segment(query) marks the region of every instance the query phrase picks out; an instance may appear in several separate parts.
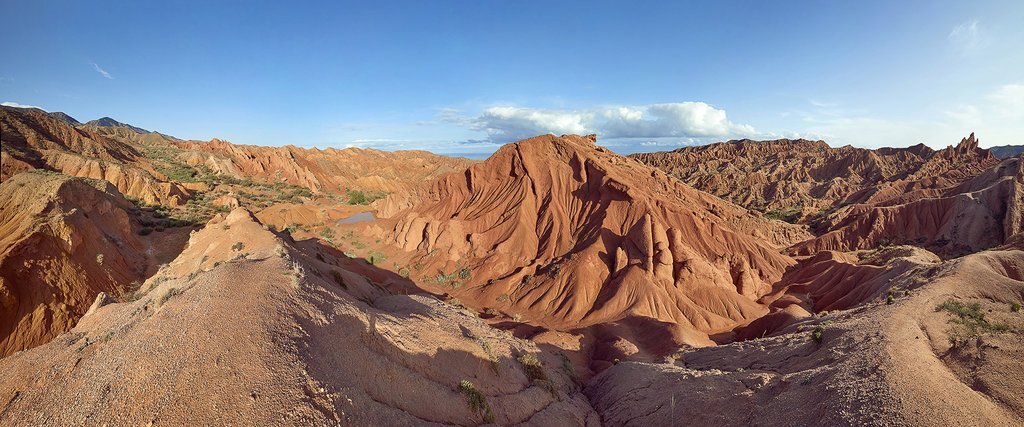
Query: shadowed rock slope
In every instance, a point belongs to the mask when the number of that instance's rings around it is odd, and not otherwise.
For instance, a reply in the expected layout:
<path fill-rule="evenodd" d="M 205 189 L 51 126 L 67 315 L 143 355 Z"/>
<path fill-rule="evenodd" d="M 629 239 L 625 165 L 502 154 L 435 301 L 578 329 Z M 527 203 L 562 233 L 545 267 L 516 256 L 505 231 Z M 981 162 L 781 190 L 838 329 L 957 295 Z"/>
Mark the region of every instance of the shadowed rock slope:
<path fill-rule="evenodd" d="M 895 295 L 890 305 L 878 300 L 827 315 L 809 317 L 785 330 L 790 333 L 714 347 L 684 350 L 663 364 L 625 362 L 614 366 L 595 377 L 584 390 L 606 425 L 692 425 L 983 425 L 1016 426 L 1024 422 L 1024 399 L 1019 391 L 1024 384 L 1020 371 L 1020 359 L 1024 354 L 1024 319 L 1014 308 L 1024 294 L 1024 252 L 1017 246 L 975 254 L 936 265 L 912 275 L 896 275 L 881 284 Z"/>
<path fill-rule="evenodd" d="M 385 289 L 400 285 L 405 279 L 378 271 L 364 263 L 341 256 L 309 241 L 300 245 L 267 230 L 241 208 L 194 234 L 180 256 L 145 283 L 138 301 L 100 306 L 68 333 L 43 346 L 0 359 L 0 425 L 114 424 L 121 425 L 243 424 L 266 425 L 392 425 L 471 424 L 598 425 L 600 420 L 582 395 L 573 370 L 558 355 L 541 352 L 536 345 L 491 328 L 472 315 L 430 297 L 394 295 Z"/>
<path fill-rule="evenodd" d="M 126 210 L 131 207 L 109 183 L 41 172 L 28 172 L 17 175 L 0 185 L 0 357 L 47 342 L 55 336 L 69 330 L 86 311 L 100 292 L 118 297 L 130 291 L 130 283 L 142 281 L 147 268 L 146 245 L 134 234 L 132 220 Z"/>
<path fill-rule="evenodd" d="M 768 240 L 769 236 L 784 241 L 794 231 L 791 225 L 761 217 L 669 178 L 664 173 L 595 145 L 592 137 L 546 135 L 504 146 L 490 158 L 460 174 L 450 174 L 432 183 L 421 201 L 395 214 L 377 232 L 406 252 L 395 262 L 405 262 L 413 278 L 433 292 L 446 292 L 478 310 L 493 309 L 533 324 L 556 329 L 576 328 L 633 317 L 659 320 L 689 331 L 690 342 L 708 344 L 707 334 L 724 331 L 764 314 L 767 309 L 756 302 L 794 261 L 778 252 Z"/>

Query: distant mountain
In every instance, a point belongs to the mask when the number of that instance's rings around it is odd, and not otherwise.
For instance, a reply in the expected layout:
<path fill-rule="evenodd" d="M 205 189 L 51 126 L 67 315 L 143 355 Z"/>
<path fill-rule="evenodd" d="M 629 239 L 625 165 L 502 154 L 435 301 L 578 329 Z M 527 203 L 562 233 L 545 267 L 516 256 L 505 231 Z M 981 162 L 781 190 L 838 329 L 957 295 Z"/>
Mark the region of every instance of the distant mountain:
<path fill-rule="evenodd" d="M 1001 159 L 1010 157 L 1014 157 L 1019 155 L 1024 152 L 1024 145 L 1006 145 L 1002 146 L 991 147 L 989 150 L 992 154 Z"/>
<path fill-rule="evenodd" d="M 139 133 L 151 133 L 150 131 L 137 127 L 127 124 L 119 122 L 109 117 L 104 117 L 99 119 L 90 121 L 85 124 L 90 125 L 102 127 L 113 127 L 126 128 Z"/>
<path fill-rule="evenodd" d="M 65 113 L 61 112 L 48 112 L 47 114 L 52 117 L 69 124 L 77 126 L 83 124 L 71 116 Z"/>

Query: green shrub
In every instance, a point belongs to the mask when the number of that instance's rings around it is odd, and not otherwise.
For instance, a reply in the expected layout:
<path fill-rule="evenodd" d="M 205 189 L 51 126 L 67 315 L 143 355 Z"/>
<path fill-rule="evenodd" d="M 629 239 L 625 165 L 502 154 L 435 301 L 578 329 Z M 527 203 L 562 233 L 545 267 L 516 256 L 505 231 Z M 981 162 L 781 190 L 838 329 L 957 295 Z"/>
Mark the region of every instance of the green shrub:
<path fill-rule="evenodd" d="M 518 359 L 523 367 L 526 374 L 533 384 L 543 387 L 551 393 L 556 394 L 554 384 L 548 377 L 538 358 L 533 354 L 525 354 Z"/>
<path fill-rule="evenodd" d="M 816 326 L 811 332 L 811 336 L 812 338 L 816 343 L 821 344 L 823 339 L 823 327 L 821 326 Z"/>
<path fill-rule="evenodd" d="M 234 251 L 241 251 L 244 247 L 244 243 L 240 242 L 237 242 L 233 244 L 231 248 Z"/>
<path fill-rule="evenodd" d="M 956 325 L 950 332 L 950 342 L 954 345 L 967 338 L 980 335 L 981 333 L 988 332 L 994 333 L 1017 332 L 1018 330 L 1009 325 L 1001 323 L 993 323 L 988 321 L 979 303 L 971 303 L 967 304 L 950 298 L 936 307 L 936 311 L 946 311 L 956 316 L 948 321 Z"/>
<path fill-rule="evenodd" d="M 1011 304 L 1011 312 L 1017 313 L 1015 312 L 1020 312 L 1021 308 L 1021 304 L 1016 302 Z"/>
<path fill-rule="evenodd" d="M 783 221 L 789 223 L 794 223 L 798 222 L 801 216 L 801 210 L 798 208 L 787 208 L 785 209 L 778 209 L 769 211 L 764 213 L 764 217 L 775 220 Z"/>
<path fill-rule="evenodd" d="M 886 304 L 888 305 L 890 305 L 894 304 L 895 300 L 894 296 L 891 292 L 887 294 L 886 300 Z"/>
<path fill-rule="evenodd" d="M 485 423 L 494 423 L 494 415 L 484 395 L 476 389 L 473 383 L 468 380 L 461 380 L 458 386 L 459 391 L 466 396 L 470 409 L 480 415 Z"/>
<path fill-rule="evenodd" d="M 142 227 L 138 232 L 139 235 L 144 236 L 151 234 L 153 231 L 153 229 L 149 227 Z"/>
<path fill-rule="evenodd" d="M 369 203 L 369 202 L 366 196 L 362 191 L 356 190 L 348 190 L 349 204 L 356 205 L 365 205 Z"/>

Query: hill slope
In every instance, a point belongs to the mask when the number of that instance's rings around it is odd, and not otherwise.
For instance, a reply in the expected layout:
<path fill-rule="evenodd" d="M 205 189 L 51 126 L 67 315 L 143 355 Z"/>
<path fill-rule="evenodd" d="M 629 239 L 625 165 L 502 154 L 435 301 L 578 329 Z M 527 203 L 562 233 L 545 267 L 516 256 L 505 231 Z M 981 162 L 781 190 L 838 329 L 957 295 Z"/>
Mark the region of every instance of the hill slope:
<path fill-rule="evenodd" d="M 108 183 L 39 172 L 30 172 L 17 175 L 0 185 L 0 243 L 0 357 L 41 344 L 70 329 L 86 311 L 100 292 L 119 297 L 131 291 L 131 283 L 143 281 L 147 268 L 146 245 L 135 235 L 133 221 L 127 211 L 131 206 Z"/>
<path fill-rule="evenodd" d="M 180 256 L 143 285 L 144 293 L 136 302 L 103 305 L 81 320 L 75 329 L 46 345 L 0 360 L 0 424 L 64 425 L 73 424 L 148 424 L 365 425 L 482 424 L 600 425 L 597 416 L 580 393 L 573 371 L 557 355 L 543 352 L 536 345 L 495 330 L 462 311 L 428 297 L 391 295 L 383 289 L 403 280 L 316 245 L 298 244 L 267 231 L 245 210 L 237 210 L 193 235 Z"/>
<path fill-rule="evenodd" d="M 634 317 L 653 319 L 683 327 L 695 342 L 707 343 L 707 334 L 718 333 L 763 314 L 767 310 L 753 301 L 768 292 L 793 260 L 779 254 L 770 242 L 742 231 L 757 229 L 768 237 L 794 232 L 788 224 L 767 220 L 668 178 L 665 174 L 594 145 L 592 138 L 547 135 L 506 145 L 485 162 L 473 166 L 464 173 L 446 175 L 429 186 L 424 200 L 396 214 L 378 233 L 407 252 L 396 260 L 412 267 L 410 275 L 433 292 L 447 292 L 477 309 L 493 309 L 537 325 L 564 330 Z"/>

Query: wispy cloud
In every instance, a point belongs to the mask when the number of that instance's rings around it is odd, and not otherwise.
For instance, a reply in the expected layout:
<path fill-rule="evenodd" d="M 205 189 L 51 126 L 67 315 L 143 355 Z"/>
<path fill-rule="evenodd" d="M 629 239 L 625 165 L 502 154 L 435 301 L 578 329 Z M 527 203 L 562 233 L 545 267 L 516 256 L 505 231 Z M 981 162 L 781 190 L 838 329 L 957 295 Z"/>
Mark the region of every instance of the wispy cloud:
<path fill-rule="evenodd" d="M 40 109 L 45 111 L 46 110 L 41 107 L 36 106 L 20 104 L 16 102 L 7 101 L 7 102 L 0 103 L 0 105 L 9 107 L 20 108 L 31 108 Z"/>
<path fill-rule="evenodd" d="M 967 54 L 972 53 L 984 47 L 987 43 L 987 39 L 985 31 L 977 19 L 972 19 L 954 26 L 947 37 L 953 48 L 962 54 Z"/>
<path fill-rule="evenodd" d="M 94 67 L 95 71 L 104 77 L 113 80 L 114 78 L 110 73 L 105 70 L 96 63 L 94 62 L 89 63 Z"/>

